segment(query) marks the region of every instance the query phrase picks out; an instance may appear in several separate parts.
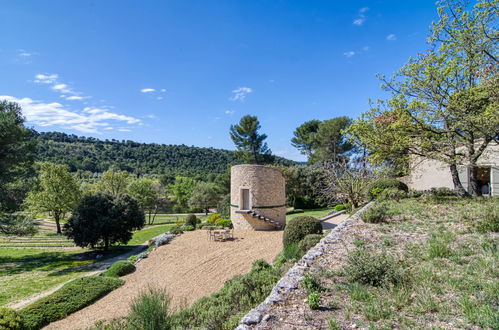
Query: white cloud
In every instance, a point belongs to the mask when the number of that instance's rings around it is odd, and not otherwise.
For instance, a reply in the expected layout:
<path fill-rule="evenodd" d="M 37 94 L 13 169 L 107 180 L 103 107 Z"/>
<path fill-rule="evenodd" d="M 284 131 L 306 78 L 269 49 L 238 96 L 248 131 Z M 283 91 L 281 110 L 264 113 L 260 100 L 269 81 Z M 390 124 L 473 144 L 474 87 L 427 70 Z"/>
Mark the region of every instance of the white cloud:
<path fill-rule="evenodd" d="M 369 51 L 370 49 L 370 47 L 369 46 L 365 46 L 361 49 L 364 51 Z"/>
<path fill-rule="evenodd" d="M 146 118 L 153 119 L 157 119 L 158 117 L 154 114 L 150 114 L 146 116 Z"/>
<path fill-rule="evenodd" d="M 34 81 L 37 83 L 49 84 L 53 84 L 58 79 L 58 75 L 56 74 L 47 74 L 49 75 L 41 74 L 37 74 Z"/>
<path fill-rule="evenodd" d="M 62 97 L 65 98 L 67 100 L 82 100 L 89 97 L 85 97 L 73 95 L 74 96 L 66 96 Z"/>
<path fill-rule="evenodd" d="M 140 120 L 136 118 L 111 112 L 104 108 L 87 107 L 80 111 L 75 111 L 67 109 L 61 104 L 57 102 L 47 103 L 29 98 L 18 98 L 11 96 L 0 96 L 1 99 L 18 103 L 23 108 L 23 112 L 26 117 L 28 122 L 44 127 L 57 126 L 67 129 L 71 129 L 85 133 L 100 133 L 99 129 L 109 130 L 113 121 L 120 122 L 125 122 L 128 124 L 140 124 Z"/>
<path fill-rule="evenodd" d="M 164 98 L 160 96 L 159 96 L 155 98 L 158 100 L 162 100 Z"/>
<path fill-rule="evenodd" d="M 397 40 L 397 36 L 394 34 L 389 34 L 386 38 L 386 40 L 390 41 L 394 41 Z"/>
<path fill-rule="evenodd" d="M 251 88 L 247 87 L 240 87 L 232 91 L 233 95 L 230 99 L 232 101 L 244 101 L 247 95 L 248 94 L 253 92 L 253 90 Z"/>
<path fill-rule="evenodd" d="M 168 91 L 164 88 L 163 87 L 160 91 L 164 93 L 164 92 Z"/>
<path fill-rule="evenodd" d="M 353 22 L 353 24 L 359 26 L 363 25 L 367 18 L 366 19 L 365 13 L 370 9 L 367 7 L 362 7 L 364 8 L 359 9 L 358 19 L 357 17 Z"/>
<path fill-rule="evenodd" d="M 118 131 L 123 132 L 129 132 L 132 130 L 125 128 L 119 128 Z"/>
<path fill-rule="evenodd" d="M 142 93 L 148 93 L 155 92 L 155 89 L 153 88 L 144 88 L 139 91 Z"/>
<path fill-rule="evenodd" d="M 344 52 L 343 55 L 348 58 L 352 57 L 357 54 L 355 51 L 346 51 L 348 52 Z"/>
<path fill-rule="evenodd" d="M 235 113 L 235 111 L 233 110 L 226 110 L 224 113 L 228 115 L 231 115 Z"/>

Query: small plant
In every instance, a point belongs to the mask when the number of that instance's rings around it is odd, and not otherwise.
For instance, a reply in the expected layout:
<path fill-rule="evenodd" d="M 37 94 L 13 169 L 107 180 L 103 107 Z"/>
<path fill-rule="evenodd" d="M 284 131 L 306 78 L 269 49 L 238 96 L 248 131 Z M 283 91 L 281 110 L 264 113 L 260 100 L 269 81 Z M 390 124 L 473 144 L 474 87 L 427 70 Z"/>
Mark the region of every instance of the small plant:
<path fill-rule="evenodd" d="M 393 200 L 398 201 L 402 199 L 407 197 L 407 193 L 404 191 L 397 188 L 388 188 L 384 190 L 378 195 L 378 199 L 385 200 Z"/>
<path fill-rule="evenodd" d="M 134 264 L 129 261 L 125 260 L 122 260 L 115 262 L 110 268 L 103 273 L 104 276 L 113 277 L 119 277 L 132 273 L 136 268 Z"/>
<path fill-rule="evenodd" d="M 476 224 L 476 230 L 480 233 L 499 232 L 499 205 L 495 204 L 496 205 L 487 205 L 484 209 L 482 215 Z"/>
<path fill-rule="evenodd" d="M 231 220 L 229 219 L 220 219 L 216 221 L 216 226 L 220 227 L 229 228 L 233 228 L 233 225 Z"/>
<path fill-rule="evenodd" d="M 340 330 L 341 328 L 341 326 L 338 321 L 332 318 L 331 318 L 327 320 L 328 329 L 333 330 Z"/>
<path fill-rule="evenodd" d="M 169 234 L 178 235 L 183 233 L 183 229 L 182 231 L 181 227 L 177 227 L 173 229 L 169 232 L 171 233 Z"/>
<path fill-rule="evenodd" d="M 354 282 L 376 286 L 385 286 L 390 283 L 395 285 L 403 283 L 406 280 L 404 271 L 398 263 L 391 257 L 383 253 L 379 254 L 370 253 L 368 249 L 364 248 L 361 248 L 354 251 L 349 255 L 345 269 L 345 273 L 350 282 L 354 283 Z"/>
<path fill-rule="evenodd" d="M 189 214 L 186 218 L 185 221 L 185 226 L 191 226 L 195 228 L 198 222 L 198 218 L 193 214 Z"/>
<path fill-rule="evenodd" d="M 366 302 L 372 299 L 372 295 L 370 293 L 362 284 L 356 283 L 351 283 L 353 284 L 349 284 L 348 289 L 349 296 L 352 300 L 362 302 Z"/>
<path fill-rule="evenodd" d="M 321 295 L 318 293 L 316 292 L 308 294 L 308 299 L 307 299 L 309 307 L 313 310 L 315 310 L 319 309 L 321 301 Z"/>
<path fill-rule="evenodd" d="M 299 216 L 288 221 L 284 231 L 283 240 L 284 248 L 293 243 L 299 243 L 306 235 L 311 234 L 322 234 L 322 226 L 320 222 L 318 222 L 316 218 L 307 216 Z"/>
<path fill-rule="evenodd" d="M 361 218 L 364 222 L 369 223 L 379 223 L 384 221 L 387 215 L 386 210 L 386 206 L 383 204 L 377 204 L 367 209 L 363 214 L 362 212 Z"/>
<path fill-rule="evenodd" d="M 0 308 L 0 329 L 5 330 L 20 330 L 24 328 L 22 319 L 20 315 L 15 310 L 7 308 Z"/>
<path fill-rule="evenodd" d="M 176 235 L 180 234 L 184 231 L 183 230 L 179 228 L 176 228 L 167 233 L 157 236 L 154 240 L 154 244 L 156 247 L 169 243 L 175 236 Z"/>
<path fill-rule="evenodd" d="M 438 188 L 431 188 L 429 192 L 430 195 L 433 196 L 438 197 L 442 197 L 457 196 L 457 192 L 454 190 L 444 187 L 440 187 Z"/>
<path fill-rule="evenodd" d="M 351 208 L 351 204 L 350 203 L 347 203 L 343 204 L 339 204 L 335 206 L 335 211 L 338 212 L 344 210 L 350 209 Z"/>
<path fill-rule="evenodd" d="M 303 240 L 299 242 L 299 246 L 300 252 L 304 254 L 316 245 L 318 244 L 321 239 L 322 239 L 323 235 L 319 234 L 310 234 L 305 236 Z"/>
<path fill-rule="evenodd" d="M 129 322 L 132 329 L 159 330 L 163 330 L 170 329 L 169 318 L 169 314 L 170 298 L 163 289 L 149 288 L 147 291 L 143 292 L 136 298 L 132 301 L 131 308 L 131 312 L 129 316 Z"/>
<path fill-rule="evenodd" d="M 207 219 L 206 222 L 208 224 L 215 225 L 218 220 L 222 219 L 222 216 L 218 213 L 213 213 L 209 214 Z"/>
<path fill-rule="evenodd" d="M 371 183 L 367 188 L 367 195 L 369 200 L 373 200 L 377 198 L 385 189 L 392 188 L 398 189 L 403 191 L 407 193 L 409 189 L 407 185 L 399 180 L 388 178 L 382 178 L 384 179 L 379 179 Z"/>
<path fill-rule="evenodd" d="M 301 285 L 309 294 L 315 292 L 319 292 L 323 290 L 323 288 L 319 280 L 314 276 L 310 274 L 305 274 L 304 279 L 301 283 Z"/>
<path fill-rule="evenodd" d="M 252 271 L 259 271 L 271 268 L 272 267 L 268 262 L 263 259 L 259 259 L 255 261 L 254 261 L 252 265 Z"/>
<path fill-rule="evenodd" d="M 182 231 L 194 231 L 196 228 L 193 226 L 187 225 L 185 225 L 181 227 Z"/>
<path fill-rule="evenodd" d="M 433 233 L 430 238 L 428 247 L 427 251 L 429 258 L 447 258 L 451 256 L 453 252 L 449 246 L 450 241 L 452 240 L 452 236 L 444 232 L 442 233 Z"/>
<path fill-rule="evenodd" d="M 353 242 L 354 246 L 359 247 L 361 247 L 365 245 L 366 244 L 363 240 L 357 239 Z"/>

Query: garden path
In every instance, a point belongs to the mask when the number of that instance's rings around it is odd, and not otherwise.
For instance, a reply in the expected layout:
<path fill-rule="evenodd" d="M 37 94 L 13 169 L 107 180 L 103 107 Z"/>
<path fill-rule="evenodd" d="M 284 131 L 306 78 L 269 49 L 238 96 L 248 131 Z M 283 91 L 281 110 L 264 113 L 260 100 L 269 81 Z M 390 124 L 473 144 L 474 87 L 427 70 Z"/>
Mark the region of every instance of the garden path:
<path fill-rule="evenodd" d="M 123 277 L 125 284 L 93 304 L 61 320 L 51 324 L 44 329 L 84 329 L 92 326 L 98 321 L 127 316 L 131 301 L 149 286 L 154 286 L 165 289 L 171 295 L 173 307 L 178 308 L 185 304 L 190 305 L 198 299 L 221 289 L 225 281 L 236 275 L 248 272 L 253 261 L 262 258 L 270 262 L 282 249 L 282 231 L 269 231 L 235 230 L 233 241 L 217 242 L 209 241 L 205 230 L 198 230 L 190 232 L 186 232 L 175 239 L 170 243 L 153 250 L 147 259 L 143 259 L 137 263 L 137 270 L 133 273 Z"/>

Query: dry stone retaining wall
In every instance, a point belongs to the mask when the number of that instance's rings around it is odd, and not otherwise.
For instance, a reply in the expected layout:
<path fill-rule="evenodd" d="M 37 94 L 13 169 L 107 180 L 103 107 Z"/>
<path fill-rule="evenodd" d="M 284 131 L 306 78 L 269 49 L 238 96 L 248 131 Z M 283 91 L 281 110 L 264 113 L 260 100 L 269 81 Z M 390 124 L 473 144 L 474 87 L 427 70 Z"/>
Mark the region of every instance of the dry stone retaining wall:
<path fill-rule="evenodd" d="M 299 283 L 304 280 L 304 275 L 315 259 L 323 255 L 325 250 L 327 250 L 329 245 L 339 240 L 345 229 L 353 225 L 366 210 L 374 204 L 371 202 L 336 227 L 314 247 L 310 250 L 280 279 L 264 302 L 247 313 L 241 320 L 236 330 L 245 330 L 259 328 L 260 323 L 270 317 L 269 311 L 274 303 L 285 300 L 286 295 L 299 288 Z"/>

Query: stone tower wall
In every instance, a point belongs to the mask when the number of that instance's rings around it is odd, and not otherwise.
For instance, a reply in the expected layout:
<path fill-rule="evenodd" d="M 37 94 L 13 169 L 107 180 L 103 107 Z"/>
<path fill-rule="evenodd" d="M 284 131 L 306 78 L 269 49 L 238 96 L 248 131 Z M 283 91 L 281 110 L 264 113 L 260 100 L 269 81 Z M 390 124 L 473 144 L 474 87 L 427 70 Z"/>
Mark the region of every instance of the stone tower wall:
<path fill-rule="evenodd" d="M 285 225 L 286 212 L 285 201 L 285 180 L 279 170 L 261 165 L 236 165 L 231 168 L 231 218 L 235 229 L 275 230 L 275 228 L 268 224 L 262 221 L 245 214 L 236 213 L 240 208 L 241 188 L 249 189 L 250 197 L 250 209 L 255 211 L 260 214 Z"/>

